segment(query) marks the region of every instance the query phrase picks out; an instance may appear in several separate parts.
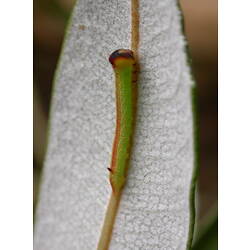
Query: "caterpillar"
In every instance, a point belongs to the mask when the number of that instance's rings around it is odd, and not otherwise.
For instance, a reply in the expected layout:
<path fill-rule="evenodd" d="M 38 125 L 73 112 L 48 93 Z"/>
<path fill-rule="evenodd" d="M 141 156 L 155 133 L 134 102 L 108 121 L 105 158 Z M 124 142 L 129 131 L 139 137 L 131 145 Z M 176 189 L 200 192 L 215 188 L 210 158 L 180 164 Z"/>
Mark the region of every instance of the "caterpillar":
<path fill-rule="evenodd" d="M 137 72 L 136 61 L 134 55 L 132 51 L 127 49 L 120 49 L 113 52 L 109 57 L 109 61 L 112 65 L 115 74 L 116 112 L 116 127 L 112 153 L 111 165 L 108 169 L 110 172 L 110 182 L 114 193 L 119 193 L 122 189 L 125 183 L 128 169 L 129 165 L 130 155 L 135 122 L 136 106 L 137 94 Z"/>

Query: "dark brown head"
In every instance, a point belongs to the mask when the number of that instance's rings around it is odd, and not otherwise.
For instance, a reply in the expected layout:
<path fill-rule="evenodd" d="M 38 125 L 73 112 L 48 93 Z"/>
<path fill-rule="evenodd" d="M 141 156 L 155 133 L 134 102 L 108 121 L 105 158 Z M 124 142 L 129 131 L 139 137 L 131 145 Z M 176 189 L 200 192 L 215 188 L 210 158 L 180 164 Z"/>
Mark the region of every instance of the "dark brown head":
<path fill-rule="evenodd" d="M 126 64 L 130 63 L 135 64 L 135 61 L 134 56 L 132 51 L 128 49 L 119 49 L 115 51 L 110 55 L 109 60 L 113 67 L 115 67 L 125 63 Z"/>

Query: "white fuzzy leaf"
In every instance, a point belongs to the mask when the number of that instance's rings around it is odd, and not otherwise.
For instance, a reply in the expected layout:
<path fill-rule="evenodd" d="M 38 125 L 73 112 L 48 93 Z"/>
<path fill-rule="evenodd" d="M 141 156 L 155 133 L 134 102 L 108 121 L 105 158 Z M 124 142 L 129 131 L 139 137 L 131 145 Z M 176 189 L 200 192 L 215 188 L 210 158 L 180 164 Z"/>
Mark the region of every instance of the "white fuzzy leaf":
<path fill-rule="evenodd" d="M 71 24 L 61 58 L 55 85 L 51 115 L 49 142 L 45 165 L 40 203 L 38 207 L 35 234 L 35 250 L 85 250 L 96 249 L 111 191 L 107 168 L 109 167 L 115 127 L 115 110 L 114 77 L 112 68 L 108 61 L 109 56 L 115 49 L 131 47 L 131 1 L 103 0 L 78 0 L 73 15 Z M 138 101 L 137 122 L 128 181 L 123 193 L 110 245 L 111 250 L 140 249 L 185 249 L 188 240 L 189 220 L 189 192 L 194 162 L 191 99 L 191 76 L 186 62 L 185 43 L 181 29 L 180 14 L 175 0 L 154 1 L 150 0 L 141 0 L 139 9 L 140 17 L 140 35 L 139 52 L 141 71 L 138 86 L 139 97 Z M 84 30 L 80 29 L 80 25 L 84 25 Z"/>

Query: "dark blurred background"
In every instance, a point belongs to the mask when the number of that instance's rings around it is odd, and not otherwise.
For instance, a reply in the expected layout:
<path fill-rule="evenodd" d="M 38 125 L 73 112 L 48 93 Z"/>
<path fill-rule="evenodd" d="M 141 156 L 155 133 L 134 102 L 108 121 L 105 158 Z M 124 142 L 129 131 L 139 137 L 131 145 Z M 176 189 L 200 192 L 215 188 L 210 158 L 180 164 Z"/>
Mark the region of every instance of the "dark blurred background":
<path fill-rule="evenodd" d="M 197 201 L 198 213 L 198 220 L 197 237 L 207 237 L 203 231 L 209 231 L 213 227 L 212 233 L 217 235 L 216 217 L 217 209 L 217 179 L 218 175 L 217 170 L 217 76 L 217 0 L 204 1 L 196 0 L 182 0 L 180 1 L 184 16 L 186 36 L 188 41 L 193 64 L 193 70 L 198 89 L 198 114 L 200 161 L 200 171 L 198 183 L 198 197 Z M 46 144 L 47 126 L 50 105 L 52 84 L 53 77 L 60 52 L 66 24 L 70 13 L 74 4 L 75 0 L 34 0 L 34 207 L 35 207 L 38 195 L 41 174 Z M 208 244 L 204 246 L 199 245 L 196 249 L 217 249 L 215 243 L 211 248 L 206 248 Z"/>

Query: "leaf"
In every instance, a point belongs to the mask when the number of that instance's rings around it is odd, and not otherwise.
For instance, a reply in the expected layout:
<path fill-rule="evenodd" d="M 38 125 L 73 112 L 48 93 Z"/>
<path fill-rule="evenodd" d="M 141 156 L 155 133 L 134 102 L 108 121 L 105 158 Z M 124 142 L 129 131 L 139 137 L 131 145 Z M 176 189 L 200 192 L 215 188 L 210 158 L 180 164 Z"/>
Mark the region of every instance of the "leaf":
<path fill-rule="evenodd" d="M 192 248 L 192 250 L 217 250 L 218 248 L 218 217 L 217 215 L 210 219 L 209 223 L 203 231 L 200 236 L 197 240 Z"/>
<path fill-rule="evenodd" d="M 35 249 L 96 249 L 111 191 L 108 175 L 115 125 L 114 77 L 108 58 L 113 51 L 120 48 L 131 48 L 131 1 L 79 0 L 75 6 L 56 75 L 50 118 L 50 134 L 45 165 L 40 203 L 38 207 L 35 232 Z M 137 120 L 128 181 L 123 193 L 111 240 L 110 249 L 186 249 L 188 238 L 190 219 L 190 202 L 189 198 L 194 161 L 192 111 L 191 91 L 192 82 L 185 52 L 185 40 L 182 33 L 180 13 L 176 1 L 169 0 L 161 1 L 139 0 L 140 26 L 139 54 L 141 70 L 138 85 L 138 101 Z"/>

